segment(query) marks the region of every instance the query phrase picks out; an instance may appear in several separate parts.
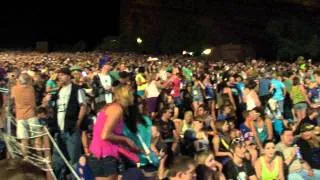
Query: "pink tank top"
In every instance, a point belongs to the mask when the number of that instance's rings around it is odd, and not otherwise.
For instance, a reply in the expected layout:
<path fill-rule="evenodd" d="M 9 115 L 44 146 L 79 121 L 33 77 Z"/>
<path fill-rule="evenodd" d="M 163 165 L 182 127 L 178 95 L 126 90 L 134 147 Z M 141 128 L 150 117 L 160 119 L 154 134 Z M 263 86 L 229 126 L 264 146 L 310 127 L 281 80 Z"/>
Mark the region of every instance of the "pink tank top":
<path fill-rule="evenodd" d="M 119 156 L 118 150 L 119 146 L 118 144 L 110 141 L 101 139 L 101 135 L 104 125 L 107 120 L 107 116 L 103 109 L 102 111 L 98 113 L 96 122 L 93 129 L 93 136 L 89 149 L 93 156 L 97 158 L 103 158 L 108 156 L 112 156 L 113 157 L 118 158 Z M 116 135 L 122 135 L 123 131 L 124 125 L 123 119 L 120 119 L 113 130 L 112 133 Z"/>

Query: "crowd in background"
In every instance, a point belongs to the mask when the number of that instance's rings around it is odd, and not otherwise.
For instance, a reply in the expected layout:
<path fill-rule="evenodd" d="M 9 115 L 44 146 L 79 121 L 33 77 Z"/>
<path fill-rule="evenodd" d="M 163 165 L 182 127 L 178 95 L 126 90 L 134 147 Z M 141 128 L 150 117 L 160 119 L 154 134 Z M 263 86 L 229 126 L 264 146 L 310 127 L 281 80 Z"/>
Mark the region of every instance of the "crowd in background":
<path fill-rule="evenodd" d="M 120 177 L 124 179 L 187 179 L 261 179 L 265 180 L 282 179 L 320 179 L 320 141 L 319 137 L 320 109 L 320 65 L 298 56 L 296 63 L 278 62 L 269 62 L 261 60 L 252 60 L 244 62 L 212 62 L 189 56 L 159 56 L 155 58 L 129 53 L 52 53 L 48 54 L 15 52 L 13 53 L 0 53 L 0 87 L 6 88 L 9 92 L 1 92 L 0 128 L 4 133 L 7 121 L 6 110 L 8 104 L 17 124 L 15 134 L 23 146 L 27 147 L 34 132 L 41 131 L 42 126 L 47 127 L 64 154 L 80 176 L 85 179 L 116 179 Z M 46 137 L 33 139 L 32 144 L 35 148 L 52 147 L 42 154 L 52 161 L 52 167 L 58 179 L 68 179 L 72 176 L 57 151 Z M 27 158 L 27 151 L 23 148 L 22 159 Z M 4 144 L 0 142 L 0 151 L 4 151 Z"/>

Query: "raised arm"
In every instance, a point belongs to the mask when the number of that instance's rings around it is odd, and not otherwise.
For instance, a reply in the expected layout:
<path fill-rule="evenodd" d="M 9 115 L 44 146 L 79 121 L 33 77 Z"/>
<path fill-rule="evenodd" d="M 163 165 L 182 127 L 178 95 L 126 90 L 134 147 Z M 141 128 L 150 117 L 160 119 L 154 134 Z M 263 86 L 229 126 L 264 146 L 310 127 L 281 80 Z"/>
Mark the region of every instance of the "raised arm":
<path fill-rule="evenodd" d="M 250 128 L 253 133 L 255 139 L 257 144 L 258 145 L 260 150 L 262 150 L 263 149 L 262 144 L 258 136 L 258 134 L 255 128 L 253 121 L 251 121 L 250 124 Z"/>
<path fill-rule="evenodd" d="M 268 118 L 266 119 L 265 120 L 265 121 L 267 129 L 268 136 L 268 140 L 272 140 L 273 138 L 273 130 L 272 121 Z"/>

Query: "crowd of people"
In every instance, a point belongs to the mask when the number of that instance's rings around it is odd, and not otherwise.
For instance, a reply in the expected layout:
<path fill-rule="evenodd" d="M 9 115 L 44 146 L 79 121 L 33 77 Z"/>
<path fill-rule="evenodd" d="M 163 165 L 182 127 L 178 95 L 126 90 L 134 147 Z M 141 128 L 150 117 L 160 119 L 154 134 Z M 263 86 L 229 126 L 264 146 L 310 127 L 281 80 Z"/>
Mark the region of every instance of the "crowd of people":
<path fill-rule="evenodd" d="M 57 179 L 72 179 L 72 174 L 56 149 L 46 137 L 38 137 L 34 135 L 46 127 L 69 162 L 82 179 L 161 179 L 184 180 L 192 179 L 245 180 L 249 179 L 276 180 L 320 179 L 320 114 L 320 65 L 300 56 L 295 63 L 281 62 L 269 62 L 262 60 L 253 60 L 242 62 L 229 62 L 223 61 L 213 62 L 190 56 L 159 56 L 155 58 L 129 53 L 51 53 L 47 54 L 19 52 L 2 52 L 0 56 L 0 87 L 8 90 L 0 92 L 1 118 L 0 125 L 1 131 L 5 132 L 7 120 L 6 110 L 14 114 L 16 125 L 15 135 L 21 142 L 23 161 L 28 158 L 27 146 L 32 146 L 39 149 L 48 148 L 42 155 L 51 161 L 52 168 Z M 0 151 L 4 151 L 4 144 L 0 142 Z"/>

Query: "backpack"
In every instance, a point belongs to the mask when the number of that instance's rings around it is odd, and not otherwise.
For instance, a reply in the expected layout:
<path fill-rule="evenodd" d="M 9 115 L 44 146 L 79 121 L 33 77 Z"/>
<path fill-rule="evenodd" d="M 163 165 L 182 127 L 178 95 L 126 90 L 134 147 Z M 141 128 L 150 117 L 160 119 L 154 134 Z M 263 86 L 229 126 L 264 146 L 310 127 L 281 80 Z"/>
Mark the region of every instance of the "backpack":
<path fill-rule="evenodd" d="M 94 104 L 95 108 L 97 111 L 106 104 L 105 95 L 106 92 L 101 82 L 99 75 L 95 75 L 93 79 L 92 86 L 94 98 Z M 112 76 L 110 76 L 112 81 L 113 82 Z"/>

